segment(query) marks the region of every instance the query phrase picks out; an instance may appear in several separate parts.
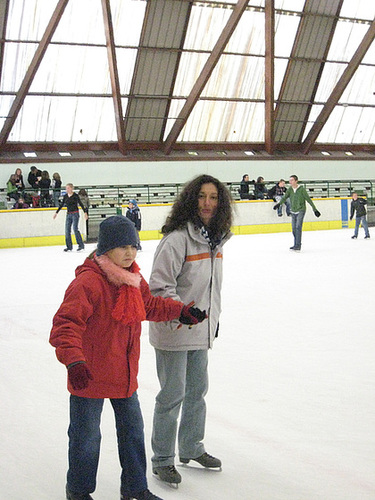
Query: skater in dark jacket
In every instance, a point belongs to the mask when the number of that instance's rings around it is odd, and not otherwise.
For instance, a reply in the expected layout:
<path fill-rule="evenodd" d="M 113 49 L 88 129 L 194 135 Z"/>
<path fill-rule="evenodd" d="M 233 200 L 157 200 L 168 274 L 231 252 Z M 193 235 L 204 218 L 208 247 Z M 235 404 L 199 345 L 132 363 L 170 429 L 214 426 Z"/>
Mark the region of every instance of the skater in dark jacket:
<path fill-rule="evenodd" d="M 66 186 L 66 193 L 53 217 L 55 219 L 60 210 L 65 206 L 67 207 L 67 213 L 65 227 L 65 233 L 66 247 L 63 251 L 67 252 L 72 250 L 71 230 L 72 224 L 78 246 L 77 252 L 84 249 L 84 244 L 78 227 L 79 217 L 79 211 L 78 204 L 84 212 L 86 221 L 88 218 L 87 210 L 82 203 L 77 193 L 75 193 L 73 184 L 69 183 Z"/>
<path fill-rule="evenodd" d="M 141 213 L 136 200 L 134 199 L 130 199 L 132 200 L 129 200 L 128 208 L 126 213 L 126 217 L 131 220 L 134 224 L 136 228 L 138 241 L 137 250 L 142 250 L 142 246 L 141 248 L 139 233 L 141 229 Z"/>
<path fill-rule="evenodd" d="M 141 320 L 164 321 L 178 319 L 182 324 L 195 325 L 207 318 L 205 312 L 174 299 L 153 296 L 136 263 L 136 233 L 134 225 L 124 216 L 111 216 L 100 224 L 98 247 L 76 270 L 76 276 L 66 291 L 63 301 L 54 318 L 49 342 L 55 347 L 57 359 L 67 367 L 68 389 L 70 393 L 69 466 L 67 477 L 66 496 L 68 500 L 92 500 L 91 493 L 95 490 L 100 448 L 100 419 L 105 398 L 109 398 L 115 414 L 119 455 L 122 470 L 121 477 L 121 500 L 162 500 L 149 491 L 147 487 L 143 421 L 137 394 L 137 379 L 140 350 Z"/>
<path fill-rule="evenodd" d="M 285 181 L 284 179 L 280 179 L 280 181 L 273 186 L 268 192 L 268 196 L 278 203 L 282 198 L 286 192 Z M 289 197 L 285 202 L 286 209 L 286 213 L 289 217 L 290 215 L 290 202 Z M 278 216 L 282 216 L 282 206 L 280 205 L 277 210 Z"/>
<path fill-rule="evenodd" d="M 367 204 L 367 200 L 358 196 L 358 194 L 354 192 L 352 196 L 351 208 L 350 221 L 354 217 L 354 213 L 356 213 L 356 221 L 354 234 L 351 239 L 357 239 L 360 223 L 364 229 L 365 233 L 365 239 L 369 239 L 370 237 L 366 215 L 367 214 L 365 206 Z"/>

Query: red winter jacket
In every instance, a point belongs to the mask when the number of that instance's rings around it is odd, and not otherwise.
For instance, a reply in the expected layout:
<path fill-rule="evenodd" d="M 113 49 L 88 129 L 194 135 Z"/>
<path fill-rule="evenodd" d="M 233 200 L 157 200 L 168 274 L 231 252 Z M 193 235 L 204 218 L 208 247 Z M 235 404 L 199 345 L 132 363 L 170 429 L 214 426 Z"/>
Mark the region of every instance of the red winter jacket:
<path fill-rule="evenodd" d="M 87 258 L 84 263 L 76 269 L 76 277 L 68 287 L 63 302 L 54 317 L 50 338 L 50 343 L 55 347 L 58 360 L 67 366 L 78 361 L 85 361 L 93 377 L 85 390 L 74 390 L 68 380 L 68 389 L 70 393 L 81 397 L 96 398 L 129 398 L 137 389 L 138 364 L 140 352 L 141 321 L 127 326 L 111 317 L 118 295 L 118 287 L 108 281 L 107 277 L 95 261 Z M 140 288 L 146 312 L 146 319 L 150 321 L 168 321 L 179 317 L 184 303 L 169 299 L 152 296 L 147 283 L 142 276 Z"/>

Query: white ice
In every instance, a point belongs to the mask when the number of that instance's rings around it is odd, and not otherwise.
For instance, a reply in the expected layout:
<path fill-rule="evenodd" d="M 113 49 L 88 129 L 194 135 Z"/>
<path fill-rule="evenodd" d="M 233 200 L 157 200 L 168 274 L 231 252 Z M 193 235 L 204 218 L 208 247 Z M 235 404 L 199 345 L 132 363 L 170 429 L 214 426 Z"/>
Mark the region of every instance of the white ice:
<path fill-rule="evenodd" d="M 177 490 L 155 480 L 148 465 L 149 488 L 165 500 L 375 500 L 375 330 L 374 284 L 375 280 L 375 241 L 365 239 L 362 228 L 358 240 L 351 240 L 352 230 L 303 232 L 303 251 L 297 254 L 291 252 L 292 237 L 290 233 L 262 235 L 234 236 L 224 249 L 223 311 L 220 323 L 220 334 L 210 355 L 210 388 L 207 398 L 208 410 L 205 443 L 208 452 L 222 459 L 223 467 L 221 472 L 177 465 L 184 479 Z M 0 498 L 6 500 L 63 500 L 67 462 L 68 395 L 66 388 L 66 370 L 57 360 L 48 341 L 52 317 L 62 300 L 65 289 L 74 276 L 74 269 L 85 259 L 81 252 L 64 253 L 61 246 L 36 248 L 0 250 L 1 262 L 0 343 L 1 349 L 0 404 Z M 102 422 L 103 440 L 95 500 L 119 500 L 119 468 L 112 410 L 106 401 Z M 151 456 L 150 437 L 154 399 L 158 389 L 153 350 L 148 341 L 146 322 L 143 327 L 139 393 L 144 417 L 148 464 Z M 157 241 L 145 241 L 137 259 L 147 280 Z M 94 248 L 87 245 L 85 256 Z"/>

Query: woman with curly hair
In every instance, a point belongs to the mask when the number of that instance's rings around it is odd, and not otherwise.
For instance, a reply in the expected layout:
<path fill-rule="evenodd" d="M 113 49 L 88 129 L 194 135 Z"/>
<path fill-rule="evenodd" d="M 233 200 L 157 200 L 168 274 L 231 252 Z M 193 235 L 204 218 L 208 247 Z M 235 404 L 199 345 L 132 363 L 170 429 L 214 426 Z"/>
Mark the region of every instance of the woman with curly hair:
<path fill-rule="evenodd" d="M 207 319 L 192 328 L 181 326 L 175 321 L 160 323 L 150 323 L 150 341 L 155 349 L 158 376 L 161 388 L 156 400 L 154 414 L 152 440 L 153 455 L 152 460 L 153 472 L 159 479 L 168 483 L 181 483 L 181 476 L 174 466 L 177 433 L 180 462 L 187 464 L 191 459 L 208 468 L 221 468 L 221 461 L 205 452 L 203 440 L 205 430 L 206 410 L 205 398 L 208 388 L 208 349 L 212 348 L 214 339 L 218 334 L 222 277 L 223 246 L 231 236 L 232 202 L 229 190 L 217 179 L 208 175 L 201 175 L 187 184 L 174 204 L 171 213 L 162 229 L 163 237 L 156 251 L 150 281 L 152 294 L 190 302 L 195 299 L 199 308 L 207 311 Z M 177 422 L 181 410 L 179 428 Z"/>

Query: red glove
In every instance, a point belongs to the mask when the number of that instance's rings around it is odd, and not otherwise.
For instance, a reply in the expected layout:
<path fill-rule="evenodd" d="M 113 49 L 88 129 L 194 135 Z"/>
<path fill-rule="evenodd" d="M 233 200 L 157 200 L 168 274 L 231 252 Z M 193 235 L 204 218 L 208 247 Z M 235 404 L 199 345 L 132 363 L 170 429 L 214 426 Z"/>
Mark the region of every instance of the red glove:
<path fill-rule="evenodd" d="M 204 321 L 207 317 L 206 311 L 203 311 L 198 308 L 192 306 L 196 303 L 193 301 L 187 305 L 183 306 L 179 319 L 181 323 L 188 325 L 194 325 Z"/>
<path fill-rule="evenodd" d="M 78 363 L 68 367 L 68 378 L 74 390 L 81 390 L 87 388 L 89 383 L 89 380 L 93 380 L 93 377 L 86 365 L 86 363 Z"/>

